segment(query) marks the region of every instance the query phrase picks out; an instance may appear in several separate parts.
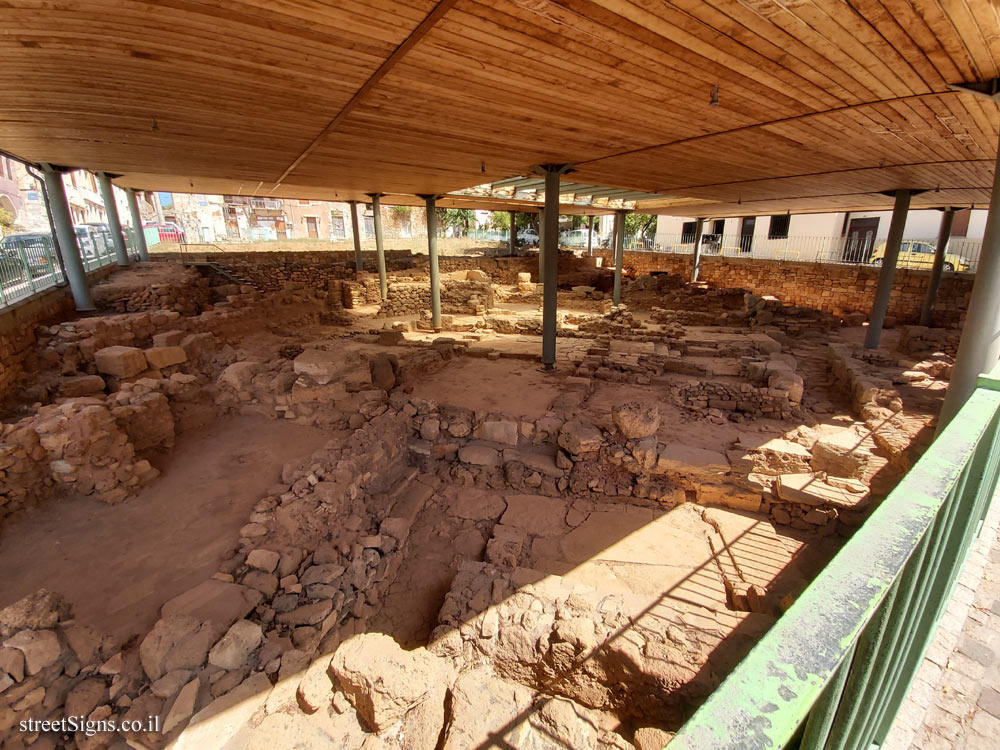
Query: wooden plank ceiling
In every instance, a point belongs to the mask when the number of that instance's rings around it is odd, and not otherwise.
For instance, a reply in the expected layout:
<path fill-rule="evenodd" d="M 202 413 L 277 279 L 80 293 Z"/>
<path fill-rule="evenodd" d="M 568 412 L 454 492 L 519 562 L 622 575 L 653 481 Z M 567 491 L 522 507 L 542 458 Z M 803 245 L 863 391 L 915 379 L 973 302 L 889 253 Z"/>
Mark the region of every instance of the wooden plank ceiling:
<path fill-rule="evenodd" d="M 529 173 L 536 163 L 570 163 L 573 182 L 659 193 L 664 199 L 640 202 L 640 210 L 703 216 L 889 206 L 881 191 L 903 188 L 924 190 L 914 205 L 979 205 L 988 200 L 1000 124 L 997 102 L 948 90 L 948 85 L 1000 77 L 1000 14 L 993 0 L 258 0 L 6 0 L 0 7 L 0 63 L 5 73 L 5 105 L 0 112 L 0 149 L 25 159 L 116 173 L 118 184 L 149 189 L 305 198 L 362 199 L 364 193 L 439 194 Z M 716 86 L 719 106 L 709 106 Z"/>

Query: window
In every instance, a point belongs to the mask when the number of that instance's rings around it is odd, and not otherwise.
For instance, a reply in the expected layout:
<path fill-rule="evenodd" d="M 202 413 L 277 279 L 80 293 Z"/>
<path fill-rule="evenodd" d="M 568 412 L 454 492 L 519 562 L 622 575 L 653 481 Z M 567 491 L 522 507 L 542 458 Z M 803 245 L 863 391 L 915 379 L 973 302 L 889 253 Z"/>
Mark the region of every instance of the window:
<path fill-rule="evenodd" d="M 331 214 L 330 221 L 330 225 L 331 237 L 334 239 L 346 239 L 346 232 L 345 221 L 343 215 Z"/>
<path fill-rule="evenodd" d="M 790 219 L 790 215 L 787 214 L 783 215 L 774 215 L 770 217 L 770 221 L 768 235 L 768 239 L 786 239 L 789 235 Z"/>
<path fill-rule="evenodd" d="M 697 229 L 697 221 L 691 221 L 682 223 L 681 236 L 681 243 L 694 243 Z"/>
<path fill-rule="evenodd" d="M 725 220 L 723 219 L 713 220 L 713 226 L 712 233 L 721 237 L 724 233 L 725 229 Z"/>

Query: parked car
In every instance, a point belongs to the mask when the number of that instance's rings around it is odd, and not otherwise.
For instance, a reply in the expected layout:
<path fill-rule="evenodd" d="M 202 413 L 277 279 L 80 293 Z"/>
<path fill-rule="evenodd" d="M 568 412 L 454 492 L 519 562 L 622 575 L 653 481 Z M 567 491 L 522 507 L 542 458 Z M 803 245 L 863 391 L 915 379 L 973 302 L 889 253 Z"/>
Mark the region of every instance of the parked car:
<path fill-rule="evenodd" d="M 94 222 L 76 225 L 74 227 L 82 257 L 86 260 L 109 256 L 115 252 L 110 228 L 107 224 Z"/>
<path fill-rule="evenodd" d="M 0 258 L 2 265 L 0 272 L 4 283 L 8 284 L 26 280 L 24 269 L 26 263 L 32 277 L 42 276 L 51 273 L 55 255 L 52 239 L 50 233 L 18 233 L 5 236 L 0 241 Z"/>
<path fill-rule="evenodd" d="M 539 241 L 539 237 L 535 230 L 529 228 L 518 231 L 518 242 L 522 244 L 531 245 L 536 245 Z"/>
<path fill-rule="evenodd" d="M 568 230 L 561 233 L 559 238 L 560 244 L 569 247 L 586 247 L 588 243 L 588 239 L 589 229 L 576 229 L 574 230 Z M 597 232 L 594 233 L 595 245 L 597 244 Z"/>
<path fill-rule="evenodd" d="M 914 240 L 903 240 L 897 262 L 897 267 L 903 268 L 931 270 L 933 264 L 936 246 L 930 242 Z M 949 253 L 945 253 L 944 271 L 970 271 L 970 265 L 968 261 L 960 256 Z M 870 262 L 875 265 L 881 265 L 884 258 L 886 244 L 883 240 L 876 248 L 872 255 Z"/>
<path fill-rule="evenodd" d="M 161 242 L 173 242 L 182 243 L 186 242 L 184 230 L 176 224 L 171 222 L 165 223 L 160 223 L 148 222 L 143 225 L 146 228 L 157 228 L 160 243 Z"/>

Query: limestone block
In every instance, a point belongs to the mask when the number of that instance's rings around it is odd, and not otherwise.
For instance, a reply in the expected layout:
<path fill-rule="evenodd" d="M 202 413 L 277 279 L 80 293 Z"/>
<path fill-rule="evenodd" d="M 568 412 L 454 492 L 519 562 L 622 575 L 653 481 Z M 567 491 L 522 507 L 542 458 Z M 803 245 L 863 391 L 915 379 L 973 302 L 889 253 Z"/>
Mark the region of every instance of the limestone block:
<path fill-rule="evenodd" d="M 144 355 L 150 367 L 159 369 L 183 363 L 187 361 L 187 354 L 183 348 L 179 346 L 157 346 L 145 350 Z"/>
<path fill-rule="evenodd" d="M 131 377 L 140 373 L 147 369 L 147 362 L 141 349 L 133 347 L 114 345 L 97 350 L 94 355 L 96 365 L 99 372 L 120 377 Z"/>

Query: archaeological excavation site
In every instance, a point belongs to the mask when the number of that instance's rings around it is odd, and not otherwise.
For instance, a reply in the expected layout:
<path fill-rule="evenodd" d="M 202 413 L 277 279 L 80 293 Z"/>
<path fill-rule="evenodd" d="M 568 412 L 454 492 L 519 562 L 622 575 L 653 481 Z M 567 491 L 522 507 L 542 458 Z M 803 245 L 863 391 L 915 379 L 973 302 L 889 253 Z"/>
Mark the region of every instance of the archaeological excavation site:
<path fill-rule="evenodd" d="M 1000 733 L 1000 384 L 1000 1 L 968 0 L 0 0 L 0 735 L 2 750 L 997 750 Z"/>
<path fill-rule="evenodd" d="M 612 304 L 614 274 L 601 255 L 559 254 L 556 366 L 541 367 L 542 297 L 536 257 L 481 254 L 439 258 L 441 321 L 432 326 L 428 256 L 389 252 L 384 303 L 373 253 L 356 272 L 351 252 L 157 255 L 92 285 L 95 313 L 68 312 L 65 291 L 49 297 L 49 307 L 21 308 L 37 322 L 3 332 L 5 407 L 0 453 L 0 733 L 4 747 L 158 748 L 661 748 L 879 504 L 928 443 L 953 362 L 957 330 L 888 323 L 879 350 L 862 348 L 865 315 L 844 310 L 875 281 L 857 277 L 821 310 L 737 286 L 689 281 L 691 258 L 625 252 L 620 305 Z M 56 735 L 18 729 L 24 717 L 114 721 L 137 730 Z M 945 287 L 940 314 L 957 313 L 964 290 Z"/>

